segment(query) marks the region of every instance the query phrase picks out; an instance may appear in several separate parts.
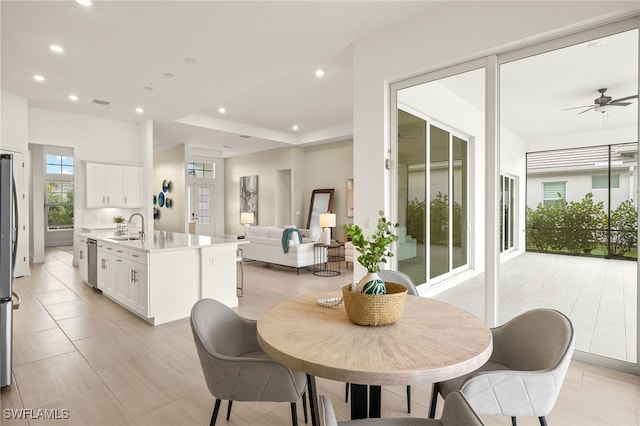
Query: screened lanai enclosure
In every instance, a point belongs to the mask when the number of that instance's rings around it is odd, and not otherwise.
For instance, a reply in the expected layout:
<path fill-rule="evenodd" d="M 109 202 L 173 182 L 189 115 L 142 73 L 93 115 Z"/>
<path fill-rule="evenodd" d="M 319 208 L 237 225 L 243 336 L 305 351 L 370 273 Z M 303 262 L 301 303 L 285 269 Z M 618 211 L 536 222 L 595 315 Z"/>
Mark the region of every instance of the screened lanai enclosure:
<path fill-rule="evenodd" d="M 637 252 L 638 230 L 638 20 L 629 20 L 424 74 L 392 85 L 391 152 L 398 165 L 391 169 L 392 210 L 399 226 L 395 264 L 419 285 L 420 294 L 456 304 L 491 322 L 503 323 L 522 312 L 537 307 L 555 308 L 570 316 L 576 328 L 576 349 L 590 361 L 627 371 L 638 371 L 638 331 Z M 495 257 L 498 276 L 489 267 Z M 495 194 L 486 192 L 493 185 Z"/>

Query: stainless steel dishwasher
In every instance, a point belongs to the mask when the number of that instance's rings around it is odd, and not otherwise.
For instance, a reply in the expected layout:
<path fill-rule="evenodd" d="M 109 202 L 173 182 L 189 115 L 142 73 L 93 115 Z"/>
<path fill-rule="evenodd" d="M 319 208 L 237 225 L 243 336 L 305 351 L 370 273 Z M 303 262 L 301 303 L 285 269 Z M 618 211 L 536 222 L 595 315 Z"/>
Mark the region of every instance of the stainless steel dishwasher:
<path fill-rule="evenodd" d="M 88 282 L 92 287 L 97 288 L 97 241 L 93 239 L 87 239 L 87 247 L 88 277 Z"/>

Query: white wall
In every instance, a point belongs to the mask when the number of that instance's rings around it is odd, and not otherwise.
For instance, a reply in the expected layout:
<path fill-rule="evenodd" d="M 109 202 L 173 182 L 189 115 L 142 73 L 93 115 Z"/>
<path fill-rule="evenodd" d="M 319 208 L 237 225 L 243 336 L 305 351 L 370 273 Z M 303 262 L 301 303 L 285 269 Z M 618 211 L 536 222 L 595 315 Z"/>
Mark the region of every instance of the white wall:
<path fill-rule="evenodd" d="M 347 223 L 352 223 L 353 219 L 347 217 L 347 179 L 353 178 L 353 144 L 351 140 L 340 142 L 304 148 L 305 162 L 304 195 L 304 206 L 302 215 L 306 226 L 310 204 L 312 191 L 316 189 L 335 188 L 332 204 L 332 210 L 336 215 L 336 226 L 332 232 L 332 237 L 341 241 L 346 241 L 343 228 Z"/>
<path fill-rule="evenodd" d="M 26 99 L 8 91 L 2 90 L 0 108 L 1 113 L 0 128 L 0 149 L 17 155 L 14 159 L 20 157 L 25 164 L 24 168 L 17 168 L 14 162 L 14 174 L 19 192 L 24 194 L 25 198 L 19 201 L 19 215 L 18 220 L 20 229 L 18 235 L 18 253 L 15 272 L 17 276 L 30 275 L 29 260 L 33 258 L 32 243 L 33 234 L 31 230 L 32 226 L 29 216 L 31 187 L 30 176 L 31 163 L 28 151 L 28 103 Z"/>
<path fill-rule="evenodd" d="M 291 199 L 292 211 L 290 215 L 290 221 L 298 227 L 306 226 L 306 214 L 303 210 L 303 200 L 304 184 L 301 174 L 304 167 L 303 152 L 302 148 L 283 148 L 263 152 L 225 159 L 225 233 L 231 235 L 243 235 L 244 229 L 239 222 L 240 211 L 239 188 L 239 177 L 258 175 L 257 225 L 276 225 L 276 191 L 283 186 L 277 183 L 282 170 L 291 170 Z M 280 221 L 283 215 L 279 213 Z"/>
<path fill-rule="evenodd" d="M 351 140 L 303 148 L 298 147 L 277 149 L 264 152 L 225 159 L 225 233 L 239 235 L 244 233 L 244 229 L 239 223 L 239 180 L 240 176 L 258 175 L 258 225 L 280 225 L 293 224 L 300 228 L 305 228 L 307 223 L 310 200 L 313 189 L 334 188 L 333 210 L 336 215 L 336 226 L 333 236 L 344 239 L 341 227 L 351 220 L 347 218 L 346 191 L 346 180 L 353 177 L 353 153 Z M 281 199 L 290 200 L 282 194 L 277 193 L 284 188 L 291 191 L 289 219 L 285 223 L 281 223 L 286 216 L 279 209 L 275 202 Z M 284 185 L 281 181 L 285 171 L 290 171 L 291 186 Z"/>
<path fill-rule="evenodd" d="M 516 178 L 516 207 L 517 211 L 514 213 L 517 218 L 514 240 L 514 248 L 520 251 L 525 251 L 526 213 L 527 184 L 526 163 L 526 141 L 505 127 L 501 127 L 500 164 L 500 172 Z"/>
<path fill-rule="evenodd" d="M 633 2 L 448 2 L 408 21 L 354 43 L 354 142 L 355 222 L 361 225 L 374 224 L 378 209 L 384 206 L 389 210 L 389 176 L 382 166 L 389 146 L 389 102 L 388 83 L 451 65 L 520 46 L 587 26 L 638 11 L 639 5 Z M 372 233 L 369 226 L 365 233 Z"/>
<path fill-rule="evenodd" d="M 171 182 L 171 189 L 164 194 L 165 198 L 171 198 L 172 202 L 171 209 L 164 206 L 154 205 L 159 211 L 159 219 L 154 222 L 154 229 L 159 230 L 183 233 L 188 233 L 188 226 L 187 217 L 188 207 L 186 204 L 186 195 L 187 191 L 186 184 L 186 166 L 187 150 L 186 145 L 182 144 L 160 151 L 156 151 L 153 156 L 154 160 L 152 191 L 157 196 L 162 190 L 162 184 L 165 179 Z M 154 220 L 152 216 L 149 220 Z"/>
<path fill-rule="evenodd" d="M 138 124 L 31 107 L 28 111 L 29 144 L 52 145 L 74 148 L 74 188 L 75 192 L 74 223 L 76 230 L 86 227 L 113 227 L 112 219 L 115 215 L 122 214 L 126 217 L 138 209 L 86 209 L 85 161 L 118 164 L 145 165 L 141 152 L 145 141 L 140 141 Z M 43 232 L 39 224 L 34 223 L 33 232 Z M 74 250 L 74 258 L 78 259 L 78 246 Z M 39 238 L 34 237 L 34 245 Z M 35 245 L 33 250 L 40 250 Z"/>
<path fill-rule="evenodd" d="M 594 203 L 603 202 L 606 210 L 609 202 L 609 195 L 607 189 L 592 189 L 592 177 L 597 175 L 601 176 L 606 175 L 606 169 L 602 170 L 586 170 L 576 173 L 558 173 L 554 174 L 550 173 L 542 175 L 529 175 L 527 182 L 527 206 L 534 209 L 543 201 L 543 184 L 551 182 L 566 182 L 566 195 L 565 197 L 568 202 L 578 202 L 582 200 L 587 193 L 592 192 Z M 612 169 L 612 175 L 619 175 L 620 188 L 611 188 L 611 210 L 615 210 L 622 202 L 630 199 L 630 190 L 633 178 L 629 176 L 629 169 Z"/>
<path fill-rule="evenodd" d="M 27 99 L 6 90 L 1 90 L 1 132 L 0 149 L 18 151 L 26 154 L 28 141 L 28 104 Z"/>

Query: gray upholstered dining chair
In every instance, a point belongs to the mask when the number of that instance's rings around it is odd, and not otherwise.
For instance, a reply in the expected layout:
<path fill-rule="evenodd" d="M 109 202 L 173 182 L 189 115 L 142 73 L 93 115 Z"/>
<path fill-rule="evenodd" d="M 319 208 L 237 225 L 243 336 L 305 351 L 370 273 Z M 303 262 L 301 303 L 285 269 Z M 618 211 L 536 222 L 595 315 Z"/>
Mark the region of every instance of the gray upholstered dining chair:
<path fill-rule="evenodd" d="M 202 299 L 193 306 L 191 313 L 191 327 L 206 383 L 210 392 L 216 399 L 210 425 L 215 425 L 221 401 L 228 400 L 227 421 L 229 418 L 233 401 L 255 401 L 290 402 L 293 426 L 297 425 L 296 401 L 302 397 L 305 422 L 307 422 L 306 400 L 305 396 L 306 374 L 292 370 L 271 359 L 258 345 L 256 331 L 256 322 L 241 317 L 226 305 L 211 299 Z"/>
<path fill-rule="evenodd" d="M 321 426 L 484 426 L 483 422 L 470 405 L 462 393 L 458 391 L 454 391 L 446 398 L 441 419 L 407 418 L 362 419 L 343 422 L 337 422 L 331 401 L 324 395 L 320 395 Z"/>
<path fill-rule="evenodd" d="M 572 357 L 575 342 L 574 329 L 570 319 L 556 310 L 540 308 L 531 310 L 517 316 L 503 325 L 493 329 L 493 353 L 487 363 L 474 372 L 452 380 L 434 384 L 433 389 L 429 417 L 434 418 L 438 395 L 446 396 L 459 389 L 465 396 L 476 412 L 480 414 L 511 416 L 512 425 L 516 426 L 516 416 L 538 416 L 541 425 L 546 426 L 546 417 L 553 407 L 558 396 Z"/>
<path fill-rule="evenodd" d="M 397 283 L 407 288 L 407 294 L 417 296 L 419 295 L 418 291 L 411 278 L 403 272 L 394 270 L 383 270 L 377 273 L 383 281 Z M 407 412 L 411 414 L 411 385 L 406 385 Z M 350 383 L 346 383 L 345 392 L 345 401 L 348 401 Z"/>

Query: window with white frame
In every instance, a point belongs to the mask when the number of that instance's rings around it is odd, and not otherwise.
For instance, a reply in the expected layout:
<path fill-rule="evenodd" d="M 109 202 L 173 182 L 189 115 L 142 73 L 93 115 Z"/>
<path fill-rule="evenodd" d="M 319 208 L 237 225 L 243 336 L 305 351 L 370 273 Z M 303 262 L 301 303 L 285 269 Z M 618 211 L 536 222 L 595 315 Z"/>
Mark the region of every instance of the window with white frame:
<path fill-rule="evenodd" d="M 620 175 L 611 175 L 611 179 L 609 183 L 609 176 L 605 175 L 591 175 L 592 181 L 592 189 L 604 189 L 606 190 L 610 188 L 613 189 L 620 189 Z"/>
<path fill-rule="evenodd" d="M 566 197 L 566 182 L 543 182 L 543 201 L 545 205 L 554 203 L 560 199 Z"/>
<path fill-rule="evenodd" d="M 74 198 L 74 174 L 73 157 L 64 155 L 52 154 L 47 154 L 45 168 L 46 180 L 45 184 L 47 217 L 47 231 L 66 230 L 73 229 L 73 224 L 74 208 L 73 204 Z"/>
<path fill-rule="evenodd" d="M 215 178 L 215 163 L 209 162 L 188 162 L 187 168 L 189 176 L 203 178 Z"/>

